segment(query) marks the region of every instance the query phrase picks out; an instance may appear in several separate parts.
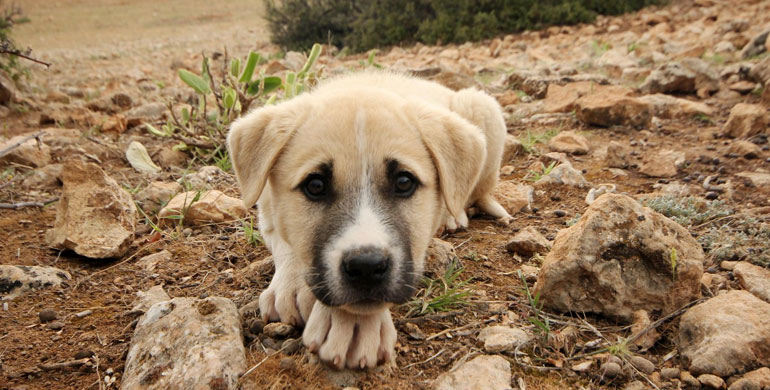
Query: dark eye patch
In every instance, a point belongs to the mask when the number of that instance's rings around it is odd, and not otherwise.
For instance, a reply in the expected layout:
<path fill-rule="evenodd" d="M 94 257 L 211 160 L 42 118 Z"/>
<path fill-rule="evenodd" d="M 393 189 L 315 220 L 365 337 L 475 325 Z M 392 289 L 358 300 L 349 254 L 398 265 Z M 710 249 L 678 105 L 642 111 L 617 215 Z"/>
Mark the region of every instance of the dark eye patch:
<path fill-rule="evenodd" d="M 307 175 L 305 179 L 300 183 L 296 189 L 304 194 L 307 199 L 314 202 L 327 201 L 332 201 L 335 195 L 333 185 L 332 177 L 333 167 L 332 163 L 323 163 L 315 171 Z"/>
<path fill-rule="evenodd" d="M 403 168 L 397 160 L 387 160 L 386 163 L 387 185 L 384 193 L 401 198 L 407 198 L 411 197 L 421 184 L 418 178 L 408 170 Z"/>

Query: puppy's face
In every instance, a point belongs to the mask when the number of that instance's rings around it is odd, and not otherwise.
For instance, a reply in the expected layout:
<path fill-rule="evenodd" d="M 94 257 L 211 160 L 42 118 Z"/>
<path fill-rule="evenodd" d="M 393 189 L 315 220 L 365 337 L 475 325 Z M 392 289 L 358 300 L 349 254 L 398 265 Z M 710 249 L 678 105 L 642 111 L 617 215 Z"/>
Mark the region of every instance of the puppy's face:
<path fill-rule="evenodd" d="M 235 123 L 228 138 L 229 149 L 246 204 L 250 206 L 261 196 L 270 196 L 270 219 L 280 237 L 292 247 L 292 266 L 306 269 L 305 279 L 318 300 L 329 306 L 343 306 L 349 311 L 365 313 L 389 304 L 406 302 L 413 293 L 423 269 L 423 260 L 430 238 L 439 226 L 446 206 L 451 214 L 463 209 L 480 171 L 485 152 L 485 142 L 479 130 L 452 112 L 416 102 L 408 102 L 385 93 L 364 89 L 323 96 L 305 95 L 283 104 L 260 108 Z"/>
<path fill-rule="evenodd" d="M 353 98 L 341 98 L 332 102 L 316 105 L 307 119 L 288 142 L 271 171 L 269 181 L 273 199 L 275 225 L 283 239 L 289 242 L 297 259 L 306 262 L 309 268 L 306 280 L 318 300 L 330 306 L 345 306 L 358 311 L 385 303 L 403 303 L 412 295 L 423 269 L 424 253 L 441 215 L 441 199 L 434 164 L 417 128 L 402 113 L 372 102 L 358 102 Z"/>

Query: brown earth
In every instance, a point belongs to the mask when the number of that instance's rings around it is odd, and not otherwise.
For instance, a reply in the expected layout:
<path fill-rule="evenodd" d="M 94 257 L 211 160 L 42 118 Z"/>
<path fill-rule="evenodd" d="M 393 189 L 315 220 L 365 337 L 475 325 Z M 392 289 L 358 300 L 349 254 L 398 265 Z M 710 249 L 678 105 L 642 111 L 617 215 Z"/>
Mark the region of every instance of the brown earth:
<path fill-rule="evenodd" d="M 67 289 L 41 290 L 9 302 L 9 311 L 0 310 L 0 389 L 97 389 L 106 369 L 115 370 L 118 388 L 136 317 L 129 312 L 136 293 L 162 283 L 171 297 L 222 296 L 232 299 L 239 307 L 253 301 L 268 284 L 269 274 L 251 280 L 236 271 L 270 254 L 264 247 L 248 244 L 240 223 L 209 225 L 186 232 L 171 226 L 158 235 L 141 219 L 138 237 L 125 257 L 104 262 L 46 248 L 44 236 L 55 220 L 55 204 L 44 207 L 0 211 L 0 264 L 43 265 L 61 268 L 73 275 Z M 202 51 L 208 55 L 225 47 L 231 55 L 244 56 L 250 49 L 273 55 L 281 51 L 266 42 L 266 30 L 252 1 L 214 2 L 210 1 L 28 0 L 22 4 L 32 22 L 17 27 L 16 40 L 35 49 L 34 54 L 54 65 L 49 69 L 34 65 L 24 93 L 28 101 L 2 122 L 1 134 L 8 137 L 48 127 L 40 124 L 41 115 L 59 112 L 76 117 L 62 127 L 76 128 L 111 152 L 100 165 L 132 194 L 151 180 L 133 170 L 122 157 L 128 138 L 140 139 L 153 151 L 167 146 L 137 126 L 120 134 L 99 131 L 97 122 L 76 115 L 88 101 L 119 91 L 127 92 L 136 104 L 165 100 L 186 89 L 176 78 L 176 68 L 198 69 Z M 539 266 L 542 258 L 523 259 L 506 252 L 505 245 L 517 230 L 534 225 L 550 240 L 587 206 L 584 200 L 589 189 L 556 184 L 536 188 L 532 211 L 518 213 L 509 228 L 483 218 L 472 219 L 469 230 L 442 237 L 454 245 L 464 267 L 462 278 L 469 279 L 470 303 L 447 313 L 405 319 L 406 307 L 395 310 L 394 317 L 399 334 L 396 368 L 366 373 L 356 386 L 367 389 L 423 389 L 459 360 L 484 348 L 474 335 L 487 324 L 501 321 L 501 315 L 490 310 L 500 305 L 514 313 L 519 326 L 532 328 L 526 318 L 533 314 L 516 271 L 521 265 Z M 621 127 L 606 129 L 585 126 L 569 114 L 556 122 L 522 121 L 531 115 L 517 113 L 517 105 L 510 105 L 509 132 L 522 140 L 550 130 L 579 130 L 593 148 L 588 155 L 569 158 L 592 184 L 615 183 L 618 192 L 633 195 L 654 193 L 662 183 L 692 183 L 692 196 L 703 197 L 706 192 L 695 177 L 712 174 L 733 184 L 732 196 L 719 197 L 739 214 L 764 224 L 770 204 L 770 188 L 754 186 L 734 174 L 745 171 L 770 170 L 767 149 L 756 160 L 725 156 L 732 141 L 718 134 L 735 102 L 759 103 L 761 94 L 750 93 L 727 99 L 712 97 L 704 99 L 715 111 L 714 116 L 663 120 L 661 127 L 650 131 Z M 513 35 L 503 39 L 460 46 L 471 55 L 453 56 L 458 47 L 412 47 L 383 50 L 376 61 L 399 69 L 438 66 L 471 74 L 492 93 L 509 89 L 502 80 L 513 70 L 522 70 L 523 63 L 500 58 L 528 55 L 530 68 L 569 62 L 584 55 L 588 42 L 618 43 L 626 31 L 641 35 L 661 24 L 640 22 L 658 14 L 672 20 L 668 29 L 680 28 L 684 21 L 708 23 L 718 19 L 724 3 L 707 1 L 679 1 L 675 9 L 653 9 L 614 18 L 600 18 L 596 24 Z M 611 381 L 561 368 L 569 354 L 542 348 L 530 351 L 526 364 L 510 355 L 516 384 L 520 377 L 528 389 L 621 388 L 627 379 Z M 279 366 L 280 356 L 269 358 L 242 388 L 340 388 L 327 379 L 326 371 L 300 353 L 289 357 L 297 362 L 296 369 Z M 552 335 L 559 335 L 568 323 L 580 329 L 579 346 L 597 338 L 596 331 L 610 341 L 630 336 L 628 327 L 589 315 L 594 331 L 577 318 L 553 315 Z M 58 190 L 25 190 L 18 185 L 30 168 L 10 164 L 0 176 L 0 202 L 10 203 L 51 198 Z M 637 171 L 644 157 L 664 148 L 685 151 L 687 162 L 673 178 L 648 178 Z M 596 152 L 612 140 L 631 145 L 631 167 L 624 178 L 608 170 Z M 770 21 L 770 10 L 756 1 L 734 1 L 732 18 L 745 17 L 752 27 L 744 35 L 749 36 Z M 675 348 L 676 319 L 658 328 L 664 338 L 644 355 L 659 367 L 678 366 L 677 359 L 664 363 L 663 356 Z M 524 152 L 503 163 L 515 167 L 503 180 L 528 181 L 529 169 L 541 154 Z M 83 349 L 94 352 L 98 366 L 47 371 L 37 368 L 40 364 L 70 361 Z M 138 258 L 164 249 L 173 253 L 173 260 L 148 273 L 135 263 Z M 325 54 L 319 62 L 328 68 L 358 68 L 363 55 L 341 58 Z M 54 332 L 38 321 L 38 312 L 49 307 L 57 311 L 65 328 Z M 49 92 L 75 88 L 85 96 L 60 105 L 51 102 Z M 269 355 L 258 339 L 247 346 L 250 367 Z M 406 332 L 406 323 L 416 324 L 427 335 L 446 332 L 430 341 L 413 340 Z M 729 288 L 737 286 L 728 273 L 717 268 L 717 252 L 707 253 L 709 272 L 726 275 Z M 177 180 L 186 170 L 168 168 L 155 179 L 166 181 Z M 743 244 L 754 254 L 767 251 L 767 243 L 749 240 Z M 689 226 L 695 237 L 708 234 L 711 224 Z M 238 197 L 237 186 L 223 183 L 218 189 Z M 712 66 L 718 70 L 740 60 L 731 57 Z M 78 319 L 73 314 L 90 308 L 94 314 Z M 725 234 L 740 227 L 720 225 Z M 488 47 L 502 45 L 496 57 Z M 548 151 L 544 144 L 533 145 L 541 152 Z M 57 161 L 69 156 L 53 153 Z M 610 76 L 613 83 L 628 84 Z M 731 259 L 749 259 L 746 254 Z"/>

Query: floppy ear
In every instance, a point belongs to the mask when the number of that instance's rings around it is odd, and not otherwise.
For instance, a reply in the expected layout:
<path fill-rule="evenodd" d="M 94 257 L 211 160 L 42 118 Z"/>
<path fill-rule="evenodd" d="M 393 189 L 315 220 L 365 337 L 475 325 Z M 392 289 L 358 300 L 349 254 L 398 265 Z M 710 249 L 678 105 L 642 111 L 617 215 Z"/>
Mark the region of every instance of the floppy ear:
<path fill-rule="evenodd" d="M 449 110 L 419 102 L 411 102 L 407 110 L 419 131 L 436 167 L 438 174 L 440 190 L 450 214 L 456 218 L 465 213 L 465 208 L 478 180 L 486 158 L 486 141 L 481 130 L 457 114 Z"/>
<path fill-rule="evenodd" d="M 249 113 L 232 123 L 227 139 L 228 148 L 235 173 L 241 188 L 243 204 L 247 207 L 251 207 L 257 202 L 267 181 L 269 173 L 281 152 L 307 114 L 308 110 L 302 103 L 300 97 L 288 102 L 273 106 L 264 106 Z"/>

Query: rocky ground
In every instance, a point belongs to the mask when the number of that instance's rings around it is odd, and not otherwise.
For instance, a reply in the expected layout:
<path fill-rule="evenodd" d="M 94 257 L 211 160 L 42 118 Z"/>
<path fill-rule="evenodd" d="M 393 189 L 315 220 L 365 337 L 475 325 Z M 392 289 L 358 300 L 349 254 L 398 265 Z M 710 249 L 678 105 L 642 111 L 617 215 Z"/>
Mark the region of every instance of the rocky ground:
<path fill-rule="evenodd" d="M 398 336 L 395 365 L 363 373 L 325 369 L 300 345 L 299 331 L 283 324 L 263 324 L 253 304 L 272 276 L 272 260 L 253 229 L 256 212 L 239 205 L 239 191 L 225 159 L 206 166 L 190 152 L 173 149 L 178 140 L 151 135 L 144 124 L 162 125 L 174 110 L 190 102 L 195 93 L 176 78 L 178 68 L 199 72 L 202 53 L 220 62 L 227 42 L 228 55 L 241 57 L 254 49 L 269 59 L 260 67 L 280 77 L 304 64 L 302 53 L 283 53 L 265 42 L 264 32 L 233 8 L 187 23 L 184 35 L 175 29 L 174 8 L 140 1 L 149 21 L 135 15 L 131 27 L 81 24 L 65 43 L 49 25 L 87 1 L 62 2 L 56 8 L 34 8 L 44 18 L 20 30 L 52 68 L 33 66 L 28 81 L 16 88 L 0 77 L 0 314 L 0 389 L 173 388 L 295 388 L 471 389 L 656 388 L 770 389 L 770 147 L 767 136 L 770 119 L 770 3 L 763 1 L 673 0 L 671 5 L 617 17 L 601 17 L 592 25 L 557 27 L 456 46 L 383 48 L 369 63 L 366 55 L 346 56 L 327 48 L 316 65 L 325 75 L 374 66 L 410 71 L 457 89 L 475 85 L 494 95 L 505 108 L 509 134 L 497 197 L 516 218 L 507 228 L 483 217 L 474 218 L 468 230 L 437 238 L 431 248 L 425 287 L 412 303 L 393 310 Z M 96 44 L 88 41 L 103 29 L 108 32 Z M 121 11 L 107 7 L 104 16 Z"/>

